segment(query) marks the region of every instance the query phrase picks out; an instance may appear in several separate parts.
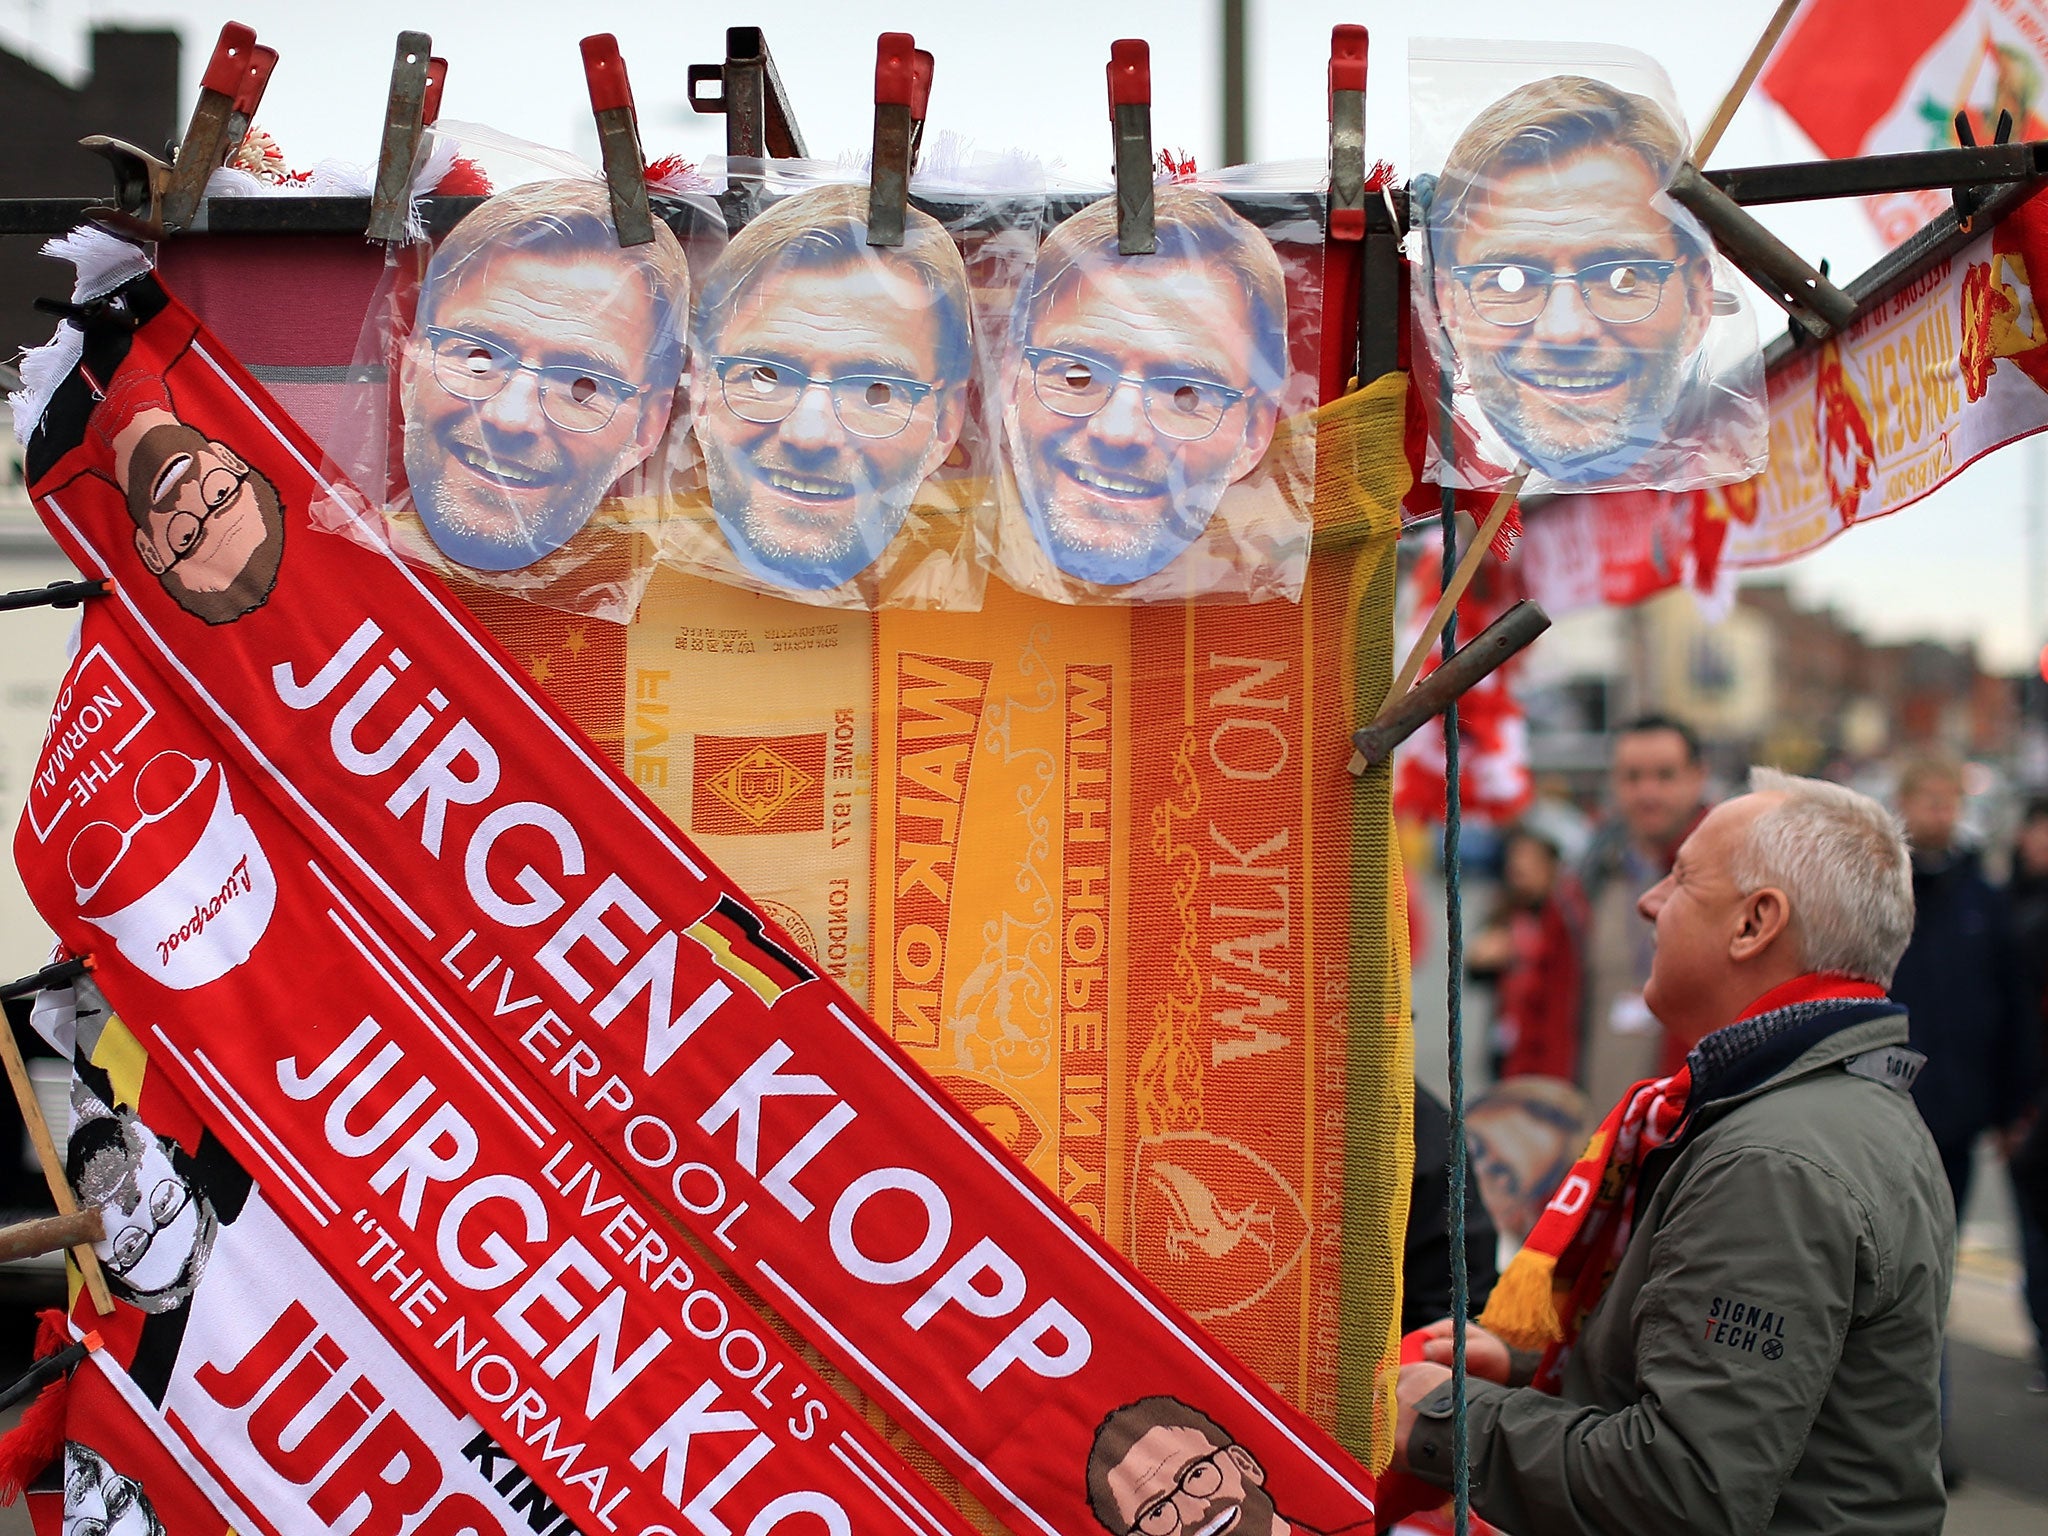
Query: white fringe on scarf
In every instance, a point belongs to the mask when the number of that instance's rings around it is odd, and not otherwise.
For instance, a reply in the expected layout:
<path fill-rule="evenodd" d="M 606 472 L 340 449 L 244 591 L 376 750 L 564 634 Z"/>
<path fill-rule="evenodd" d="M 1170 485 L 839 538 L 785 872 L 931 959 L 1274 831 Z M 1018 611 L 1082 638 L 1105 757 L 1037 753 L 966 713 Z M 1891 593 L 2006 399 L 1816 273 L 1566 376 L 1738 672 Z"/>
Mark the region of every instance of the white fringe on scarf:
<path fill-rule="evenodd" d="M 71 262 L 76 272 L 71 302 L 79 305 L 103 297 L 151 269 L 154 261 L 146 249 L 95 225 L 82 225 L 66 235 L 51 240 L 42 247 L 42 255 Z M 62 321 L 50 342 L 24 352 L 18 361 L 23 388 L 7 396 L 17 440 L 26 446 L 58 386 L 76 367 L 82 354 L 83 333 L 68 321 Z"/>

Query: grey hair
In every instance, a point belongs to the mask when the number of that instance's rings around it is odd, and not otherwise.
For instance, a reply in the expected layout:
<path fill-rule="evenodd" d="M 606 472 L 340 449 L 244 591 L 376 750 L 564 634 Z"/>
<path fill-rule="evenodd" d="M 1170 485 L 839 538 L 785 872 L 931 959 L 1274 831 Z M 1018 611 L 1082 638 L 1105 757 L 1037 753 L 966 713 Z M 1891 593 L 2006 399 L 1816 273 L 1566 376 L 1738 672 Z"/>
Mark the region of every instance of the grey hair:
<path fill-rule="evenodd" d="M 1842 974 L 1887 988 L 1911 935 L 1914 917 L 1910 854 L 1901 820 L 1874 799 L 1841 785 L 1755 766 L 1750 775 L 1750 791 L 1785 797 L 1753 819 L 1746 840 L 1731 857 L 1730 872 L 1743 896 L 1769 886 L 1783 891 L 1789 901 L 1795 935 L 1806 971 Z"/>

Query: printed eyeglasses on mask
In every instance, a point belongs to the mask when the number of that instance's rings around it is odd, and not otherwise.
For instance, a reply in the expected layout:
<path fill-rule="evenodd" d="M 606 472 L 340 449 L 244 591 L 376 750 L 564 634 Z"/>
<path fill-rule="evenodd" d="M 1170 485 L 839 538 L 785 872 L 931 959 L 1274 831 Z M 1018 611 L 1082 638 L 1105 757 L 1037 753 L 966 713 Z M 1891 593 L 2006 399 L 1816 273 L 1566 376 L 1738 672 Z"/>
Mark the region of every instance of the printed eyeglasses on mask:
<path fill-rule="evenodd" d="M 1465 289 L 1481 317 L 1504 328 L 1533 324 L 1547 306 L 1553 286 L 1560 281 L 1572 281 L 1593 318 L 1609 324 L 1628 325 L 1650 318 L 1660 306 L 1664 285 L 1681 264 L 1674 260 L 1619 259 L 1588 264 L 1576 271 L 1551 271 L 1527 262 L 1453 265 L 1450 274 Z"/>
<path fill-rule="evenodd" d="M 434 378 L 447 393 L 474 404 L 494 399 L 519 372 L 535 375 L 541 410 L 546 419 L 567 432 L 586 433 L 604 429 L 626 402 L 647 388 L 580 365 L 542 365 L 529 362 L 492 340 L 447 327 L 429 326 L 423 328 L 432 350 Z"/>
<path fill-rule="evenodd" d="M 1126 382 L 1139 388 L 1145 419 L 1162 436 L 1181 442 L 1201 441 L 1214 434 L 1230 410 L 1248 393 L 1205 378 L 1167 374 L 1127 375 L 1084 353 L 1028 346 L 1021 351 L 1031 369 L 1035 394 L 1044 408 L 1067 418 L 1086 419 L 1099 413 Z"/>
<path fill-rule="evenodd" d="M 936 384 L 872 371 L 853 372 L 833 377 L 814 377 L 783 361 L 743 355 L 721 355 L 711 359 L 726 406 L 738 418 L 759 425 L 774 425 L 790 417 L 805 392 L 814 387 L 826 389 L 836 419 L 847 432 L 866 439 L 885 439 L 899 435 L 909 423 L 918 406 L 935 390 Z"/>

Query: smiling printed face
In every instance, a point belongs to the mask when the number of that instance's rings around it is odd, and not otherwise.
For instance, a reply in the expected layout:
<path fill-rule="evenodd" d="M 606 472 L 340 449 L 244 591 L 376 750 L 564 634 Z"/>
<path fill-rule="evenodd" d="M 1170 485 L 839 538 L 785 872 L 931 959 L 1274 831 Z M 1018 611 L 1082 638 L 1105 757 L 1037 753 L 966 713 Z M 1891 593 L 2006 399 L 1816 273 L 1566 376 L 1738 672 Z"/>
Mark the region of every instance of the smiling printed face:
<path fill-rule="evenodd" d="M 612 482 L 651 452 L 668 418 L 667 392 L 649 389 L 649 352 L 657 340 L 654 307 L 644 273 L 607 252 L 514 252 L 465 265 L 422 306 L 423 321 L 403 357 L 405 464 L 415 502 L 435 546 L 452 559 L 481 571 L 520 569 L 555 551 L 581 529 Z"/>
<path fill-rule="evenodd" d="M 1626 147 L 1591 146 L 1570 155 L 1502 172 L 1468 208 L 1439 257 L 1439 302 L 1475 396 L 1490 423 L 1513 448 L 1543 473 L 1566 483 L 1604 478 L 1660 444 L 1712 312 L 1712 272 L 1706 260 L 1682 243 L 1670 217 L 1653 205 L 1662 187 L 1647 161 Z"/>
<path fill-rule="evenodd" d="M 1278 410 L 1252 380 L 1252 361 L 1259 349 L 1246 290 L 1224 266 L 1161 256 L 1099 268 L 1078 268 L 1038 300 L 1010 391 L 1006 414 L 1021 496 L 1034 533 L 1061 570 L 1088 581 L 1119 586 L 1161 570 L 1202 534 L 1229 485 L 1252 469 L 1271 441 Z"/>
<path fill-rule="evenodd" d="M 1259 1463 L 1240 1446 L 1218 1447 L 1196 1427 L 1159 1424 L 1142 1435 L 1107 1476 L 1125 1532 L 1146 1536 L 1274 1536 L 1281 1526 Z"/>
<path fill-rule="evenodd" d="M 895 537 L 919 488 L 949 453 L 964 424 L 965 392 L 942 360 L 939 311 L 915 276 L 887 271 L 876 258 L 852 258 L 769 270 L 746 285 L 718 330 L 712 356 L 697 378 L 696 431 L 703 447 L 714 514 L 735 556 L 751 574 L 783 586 L 814 590 L 837 587 L 871 565 Z"/>

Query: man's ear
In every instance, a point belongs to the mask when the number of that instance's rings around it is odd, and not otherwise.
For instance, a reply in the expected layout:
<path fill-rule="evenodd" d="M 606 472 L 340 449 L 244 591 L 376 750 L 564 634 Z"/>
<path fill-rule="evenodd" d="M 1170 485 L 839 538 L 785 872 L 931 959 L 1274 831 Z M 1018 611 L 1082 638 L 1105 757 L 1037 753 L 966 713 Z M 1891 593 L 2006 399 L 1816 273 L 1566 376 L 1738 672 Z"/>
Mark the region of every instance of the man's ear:
<path fill-rule="evenodd" d="M 145 531 L 138 528 L 133 535 L 136 551 L 144 564 L 154 576 L 161 577 L 164 573 L 166 566 Z"/>
<path fill-rule="evenodd" d="M 1252 1486 L 1262 1486 L 1265 1480 L 1262 1466 L 1250 1452 L 1241 1445 L 1233 1444 L 1228 1449 L 1227 1454 L 1238 1467 L 1243 1480 Z"/>
<path fill-rule="evenodd" d="M 1783 891 L 1774 887 L 1763 887 L 1743 898 L 1737 928 L 1730 942 L 1729 953 L 1732 960 L 1742 963 L 1755 959 L 1771 948 L 1789 929 L 1791 913 L 1788 899 Z"/>
<path fill-rule="evenodd" d="M 1245 402 L 1248 414 L 1244 443 L 1231 463 L 1226 483 L 1235 483 L 1249 473 L 1266 454 L 1276 430 L 1278 415 L 1278 402 L 1261 391 L 1255 391 Z"/>
<path fill-rule="evenodd" d="M 938 468 L 950 454 L 963 429 L 968 390 L 964 383 L 941 384 L 935 393 L 938 404 L 932 442 L 921 460 L 918 478 L 920 483 Z"/>
<path fill-rule="evenodd" d="M 1702 344 L 1713 315 L 1715 276 L 1712 249 L 1710 245 L 1707 250 L 1689 258 L 1680 269 L 1686 286 L 1687 319 L 1680 350 L 1687 357 Z"/>
<path fill-rule="evenodd" d="M 676 398 L 677 390 L 655 393 L 642 408 L 634 439 L 634 465 L 643 462 L 650 457 L 670 422 Z"/>

